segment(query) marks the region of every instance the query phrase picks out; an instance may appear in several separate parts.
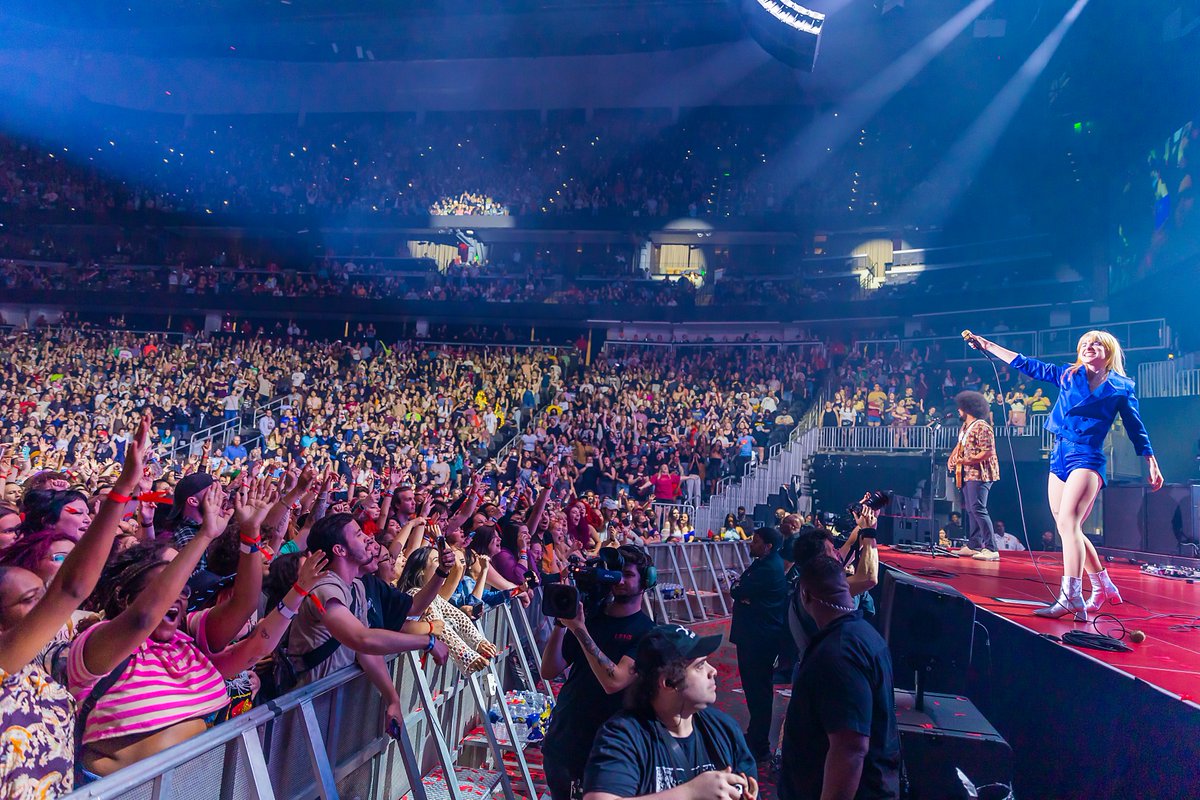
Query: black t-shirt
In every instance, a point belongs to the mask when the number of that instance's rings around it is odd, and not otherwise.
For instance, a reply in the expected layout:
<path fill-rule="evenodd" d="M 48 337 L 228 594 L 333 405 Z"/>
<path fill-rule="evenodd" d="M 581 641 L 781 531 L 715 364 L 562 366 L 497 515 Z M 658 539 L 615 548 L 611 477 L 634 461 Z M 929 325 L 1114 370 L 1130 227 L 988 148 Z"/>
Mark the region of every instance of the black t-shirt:
<path fill-rule="evenodd" d="M 795 680 L 784 727 L 782 767 L 778 794 L 784 800 L 815 800 L 821 796 L 825 761 L 828 749 L 828 733 L 851 730 L 870 739 L 855 800 L 899 797 L 900 746 L 895 714 L 892 662 L 885 641 L 859 613 L 844 616 L 820 631 L 810 643 Z"/>
<path fill-rule="evenodd" d="M 616 714 L 599 730 L 589 757 L 583 779 L 583 791 L 612 793 L 620 797 L 637 797 L 664 791 L 688 782 L 703 772 L 731 768 L 733 773 L 742 773 L 757 778 L 756 763 L 749 751 L 739 726 L 724 713 L 710 708 L 699 712 L 693 719 L 693 732 L 689 737 L 676 739 L 682 756 L 674 755 L 668 743 L 669 734 L 658 720 L 627 711 Z"/>
<path fill-rule="evenodd" d="M 390 585 L 373 574 L 361 577 L 367 601 L 367 611 L 368 627 L 375 629 L 385 629 L 400 633 L 413 604 L 413 596 Z"/>
<path fill-rule="evenodd" d="M 594 735 L 606 721 L 622 708 L 622 693 L 608 694 L 595 676 L 575 636 L 569 632 L 564 635 L 563 656 L 571 670 L 558 698 L 542 748 L 546 763 L 559 765 L 575 778 L 581 778 Z M 604 613 L 595 615 L 587 621 L 588 632 L 606 656 L 616 665 L 625 655 L 634 658 L 639 641 L 653 626 L 652 618 L 640 611 L 627 617 L 611 617 Z"/>

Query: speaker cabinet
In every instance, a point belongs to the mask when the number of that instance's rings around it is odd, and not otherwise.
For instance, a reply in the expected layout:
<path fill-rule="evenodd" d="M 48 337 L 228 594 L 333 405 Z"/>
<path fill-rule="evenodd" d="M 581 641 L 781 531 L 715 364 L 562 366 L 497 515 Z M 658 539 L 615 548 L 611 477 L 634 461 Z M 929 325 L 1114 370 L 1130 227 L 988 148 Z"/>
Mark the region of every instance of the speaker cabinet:
<path fill-rule="evenodd" d="M 1146 550 L 1144 508 L 1145 489 L 1141 486 L 1121 486 L 1113 485 L 1102 490 L 1104 547 L 1134 551 Z"/>
<path fill-rule="evenodd" d="M 967 671 L 971 662 L 975 621 L 975 604 L 952 587 L 918 578 L 888 567 L 882 581 L 880 620 L 880 631 L 888 643 L 893 662 L 894 683 L 897 688 L 916 688 L 916 676 L 919 671 L 924 678 L 924 688 L 929 691 L 961 693 L 965 691 Z"/>
<path fill-rule="evenodd" d="M 925 695 L 925 708 L 916 711 L 914 694 L 899 689 L 895 693 L 898 729 L 900 735 L 904 774 L 910 800 L 942 800 L 946 798 L 965 798 L 969 796 L 958 774 L 959 769 L 976 787 L 991 786 L 978 794 L 981 799 L 1006 797 L 1009 793 L 995 785 L 1012 786 L 1014 770 L 1012 748 L 970 701 L 960 696 L 930 693 Z"/>

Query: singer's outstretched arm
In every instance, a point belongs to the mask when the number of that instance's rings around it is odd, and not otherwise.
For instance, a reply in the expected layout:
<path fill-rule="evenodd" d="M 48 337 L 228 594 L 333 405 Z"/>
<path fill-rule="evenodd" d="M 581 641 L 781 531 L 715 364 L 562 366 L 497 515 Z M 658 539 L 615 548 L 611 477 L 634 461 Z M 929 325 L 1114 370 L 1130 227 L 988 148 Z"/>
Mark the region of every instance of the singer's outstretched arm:
<path fill-rule="evenodd" d="M 1010 364 L 1019 354 L 1001 346 L 981 336 L 968 332 L 963 332 L 963 338 L 968 344 L 976 349 L 989 353 L 1005 363 Z"/>

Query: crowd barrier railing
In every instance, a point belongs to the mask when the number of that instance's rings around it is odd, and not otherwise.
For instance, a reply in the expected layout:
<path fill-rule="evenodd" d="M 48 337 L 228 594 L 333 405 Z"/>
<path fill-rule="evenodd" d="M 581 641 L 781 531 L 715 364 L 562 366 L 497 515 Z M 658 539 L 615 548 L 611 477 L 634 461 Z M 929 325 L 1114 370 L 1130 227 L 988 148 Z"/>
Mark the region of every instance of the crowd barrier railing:
<path fill-rule="evenodd" d="M 1185 397 L 1200 395 L 1200 368 L 1196 368 L 1196 360 L 1193 354 L 1182 358 L 1143 363 L 1138 366 L 1137 381 L 1137 394 L 1140 399 Z"/>
<path fill-rule="evenodd" d="M 1084 326 L 996 332 L 982 334 L 1000 345 L 1033 357 L 1052 359 L 1074 357 L 1078 338 L 1088 331 L 1097 327 L 1109 331 L 1121 341 L 1124 350 L 1131 352 L 1165 349 L 1171 345 L 1171 331 L 1164 318 L 1156 318 L 1126 322 Z M 929 337 L 925 336 L 869 340 L 861 339 L 854 343 L 870 354 L 891 352 L 898 349 L 905 353 L 915 348 L 922 351 L 927 347 L 937 344 L 941 346 L 945 358 L 951 361 L 976 360 L 981 355 L 968 347 L 959 335 Z"/>
<path fill-rule="evenodd" d="M 504 700 L 506 690 L 538 692 L 542 697 L 553 696 L 550 682 L 541 678 L 540 654 L 549 625 L 536 598 L 526 610 L 513 602 L 489 609 L 477 625 L 501 652 L 486 669 L 466 677 L 452 663 L 442 666 L 412 652 L 390 659 L 389 668 L 404 709 L 403 723 L 390 734 L 384 732 L 382 698 L 356 664 L 255 708 L 182 743 L 78 789 L 67 797 L 77 800 L 161 800 L 309 798 L 371 800 L 470 800 L 498 792 L 507 800 L 540 796 L 525 754 L 528 730 L 515 719 Z M 750 564 L 746 542 L 699 542 L 648 546 L 662 574 L 658 589 L 645 593 L 646 609 L 657 622 L 702 622 L 728 614 L 732 607 L 728 594 L 730 582 Z"/>
<path fill-rule="evenodd" d="M 852 426 L 819 428 L 819 449 L 823 451 L 903 452 L 949 451 L 956 446 L 961 427 L 957 425 L 932 427 L 924 426 Z M 993 428 L 997 438 L 1042 436 L 1048 414 L 1034 414 L 1027 416 L 1026 424 L 1019 426 L 1003 425 Z"/>

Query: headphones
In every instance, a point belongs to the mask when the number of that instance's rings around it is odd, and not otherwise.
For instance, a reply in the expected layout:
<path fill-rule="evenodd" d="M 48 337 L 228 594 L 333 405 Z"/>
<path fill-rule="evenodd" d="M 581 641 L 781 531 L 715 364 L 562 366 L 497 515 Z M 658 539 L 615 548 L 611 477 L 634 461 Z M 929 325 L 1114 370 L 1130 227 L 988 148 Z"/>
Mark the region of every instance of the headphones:
<path fill-rule="evenodd" d="M 658 572 L 648 551 L 636 545 L 628 544 L 615 548 L 602 548 L 599 554 L 609 562 L 605 565 L 611 569 L 619 571 L 623 569 L 628 562 L 623 551 L 637 553 L 638 567 L 642 591 L 648 590 L 656 586 L 658 582 Z M 606 550 L 611 550 L 612 556 L 604 556 Z"/>

